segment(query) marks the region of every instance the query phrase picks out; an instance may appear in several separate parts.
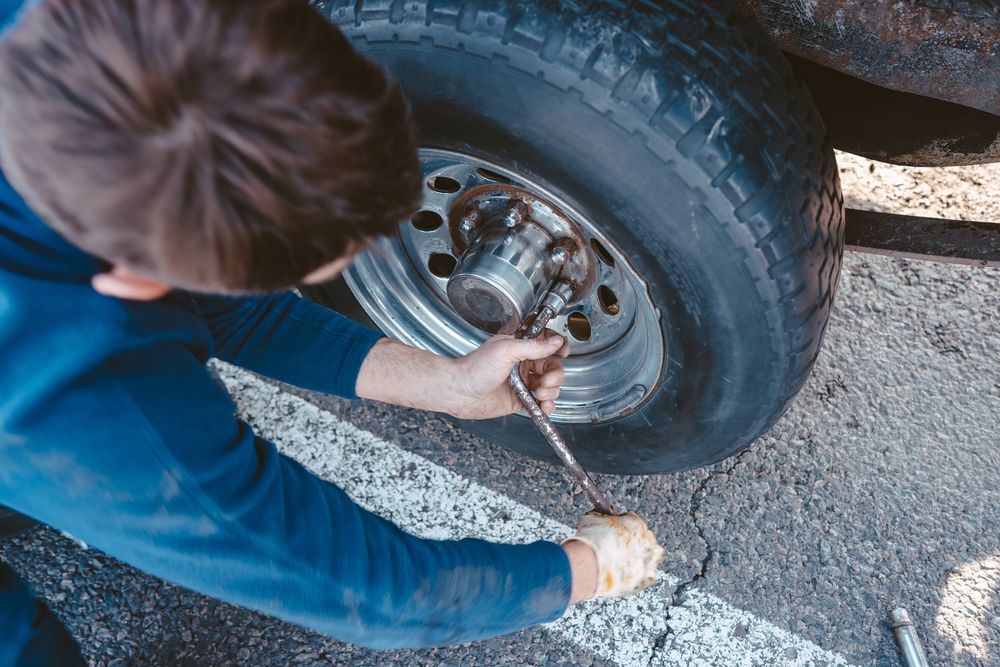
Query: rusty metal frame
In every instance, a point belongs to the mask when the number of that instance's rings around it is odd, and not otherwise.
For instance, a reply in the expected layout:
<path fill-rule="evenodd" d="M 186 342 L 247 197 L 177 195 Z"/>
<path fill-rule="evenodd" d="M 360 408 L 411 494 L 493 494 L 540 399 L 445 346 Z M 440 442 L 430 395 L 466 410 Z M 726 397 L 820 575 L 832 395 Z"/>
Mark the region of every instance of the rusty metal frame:
<path fill-rule="evenodd" d="M 809 89 L 814 103 L 822 118 L 832 143 L 838 149 L 888 163 L 915 166 L 944 166 L 969 165 L 1000 162 L 1000 116 L 942 100 L 883 88 L 792 54 L 785 53 L 796 75 Z"/>
<path fill-rule="evenodd" d="M 983 266 L 1000 267 L 1000 223 L 943 219 L 893 214 L 847 208 L 845 238 L 845 245 L 848 250 L 898 257 Z"/>
<path fill-rule="evenodd" d="M 762 24 L 777 45 L 783 50 L 889 89 L 940 99 L 1000 115 L 1000 4 L 992 0 L 822 0 L 803 2 L 784 0 L 735 0 L 741 12 Z"/>
<path fill-rule="evenodd" d="M 799 77 L 808 85 L 836 148 L 897 164 L 917 166 L 966 165 L 1000 161 L 1000 2 L 993 0 L 757 0 L 732 0 L 744 18 L 760 24 L 791 62 Z"/>

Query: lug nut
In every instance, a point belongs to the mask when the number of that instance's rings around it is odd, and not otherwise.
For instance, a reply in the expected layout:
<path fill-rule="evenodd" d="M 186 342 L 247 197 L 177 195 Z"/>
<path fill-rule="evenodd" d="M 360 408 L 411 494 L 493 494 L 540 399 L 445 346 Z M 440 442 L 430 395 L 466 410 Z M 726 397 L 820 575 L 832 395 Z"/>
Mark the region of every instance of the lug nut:
<path fill-rule="evenodd" d="M 518 200 L 511 200 L 508 204 L 508 209 L 503 218 L 504 224 L 509 227 L 514 227 L 522 223 L 526 217 L 530 214 L 530 207 L 522 201 Z"/>
<path fill-rule="evenodd" d="M 470 234 L 476 227 L 479 223 L 482 216 L 478 208 L 473 206 L 468 208 L 464 213 L 459 224 L 459 230 L 466 235 Z"/>
<path fill-rule="evenodd" d="M 561 266 L 570 260 L 575 249 L 571 240 L 563 238 L 557 243 L 550 256 L 552 262 L 558 266 Z"/>
<path fill-rule="evenodd" d="M 458 223 L 457 230 L 462 239 L 465 244 L 469 244 L 473 241 L 474 235 L 482 220 L 483 216 L 481 211 L 474 205 L 470 205 L 464 211 Z"/>
<path fill-rule="evenodd" d="M 550 289 L 545 295 L 542 301 L 542 306 L 550 308 L 555 314 L 561 313 L 566 307 L 573 297 L 573 286 L 569 283 L 563 280 L 559 280 L 554 283 Z"/>

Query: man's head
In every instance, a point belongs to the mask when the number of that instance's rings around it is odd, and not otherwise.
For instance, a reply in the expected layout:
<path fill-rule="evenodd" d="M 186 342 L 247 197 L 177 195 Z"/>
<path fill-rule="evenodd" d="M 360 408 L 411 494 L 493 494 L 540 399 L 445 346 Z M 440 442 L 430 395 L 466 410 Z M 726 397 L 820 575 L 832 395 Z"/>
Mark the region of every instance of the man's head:
<path fill-rule="evenodd" d="M 47 0 L 28 12 L 0 44 L 0 159 L 8 176 L 32 207 L 71 242 L 114 265 L 119 277 L 140 276 L 153 282 L 202 291 L 244 292 L 277 289 L 325 272 L 338 259 L 340 264 L 368 239 L 391 233 L 419 203 L 420 179 L 412 120 L 401 92 L 378 67 L 356 54 L 339 31 L 302 0 Z"/>

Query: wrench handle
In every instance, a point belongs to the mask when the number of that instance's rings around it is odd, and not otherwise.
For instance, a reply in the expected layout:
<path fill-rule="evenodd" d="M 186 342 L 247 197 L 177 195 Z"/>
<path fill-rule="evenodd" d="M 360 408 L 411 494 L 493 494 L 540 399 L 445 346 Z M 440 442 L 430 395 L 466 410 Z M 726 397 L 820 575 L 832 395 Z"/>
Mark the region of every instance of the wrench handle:
<path fill-rule="evenodd" d="M 509 374 L 509 384 L 544 437 L 559 457 L 572 477 L 581 487 L 597 511 L 607 515 L 616 514 L 614 508 L 573 454 L 561 434 L 543 410 L 524 382 L 516 365 Z M 515 336 L 519 338 L 530 339 L 537 337 L 544 329 L 549 320 L 555 315 L 555 311 L 547 306 L 543 306 L 527 329 L 519 331 Z"/>
<path fill-rule="evenodd" d="M 519 369 L 515 367 L 509 377 L 509 383 L 542 434 L 559 457 L 573 478 L 582 488 L 596 509 L 603 514 L 611 515 L 616 513 L 610 502 L 598 488 L 595 483 L 573 454 L 561 435 L 532 394 L 520 376 Z"/>

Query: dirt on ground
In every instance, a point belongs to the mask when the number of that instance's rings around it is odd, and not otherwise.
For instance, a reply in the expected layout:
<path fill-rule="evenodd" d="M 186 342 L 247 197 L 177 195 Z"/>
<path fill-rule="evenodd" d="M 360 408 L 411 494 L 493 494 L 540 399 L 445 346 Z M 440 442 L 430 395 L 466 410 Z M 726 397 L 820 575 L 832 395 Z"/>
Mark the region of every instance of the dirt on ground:
<path fill-rule="evenodd" d="M 874 161 L 838 151 L 838 159 L 846 205 L 851 208 L 933 217 L 1000 222 L 1000 199 L 997 195 L 1000 182 L 1000 163 L 996 164 L 961 167 L 931 168 L 904 167 Z"/>

